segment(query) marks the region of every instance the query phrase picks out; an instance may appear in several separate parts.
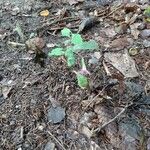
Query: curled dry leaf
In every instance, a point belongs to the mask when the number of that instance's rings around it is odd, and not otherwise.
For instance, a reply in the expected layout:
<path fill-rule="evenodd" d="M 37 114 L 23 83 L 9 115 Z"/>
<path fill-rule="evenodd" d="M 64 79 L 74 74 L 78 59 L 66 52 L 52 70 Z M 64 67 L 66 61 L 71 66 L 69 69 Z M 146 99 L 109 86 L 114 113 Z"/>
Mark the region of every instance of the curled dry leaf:
<path fill-rule="evenodd" d="M 35 52 L 40 54 L 42 51 L 41 49 L 45 46 L 45 40 L 44 42 L 43 38 L 36 37 L 31 39 L 30 39 L 25 42 L 26 46 L 27 46 L 28 50 L 31 50 Z"/>
<path fill-rule="evenodd" d="M 109 47 L 112 48 L 118 49 L 122 49 L 127 47 L 133 44 L 133 40 L 131 38 L 123 37 L 124 38 L 119 38 L 112 41 Z"/>
<path fill-rule="evenodd" d="M 138 48 L 134 47 L 136 48 L 130 48 L 129 50 L 129 54 L 132 56 L 137 55 L 138 51 L 139 51 Z"/>
<path fill-rule="evenodd" d="M 123 52 L 125 53 L 105 53 L 104 56 L 105 60 L 109 63 L 111 64 L 117 69 L 127 78 L 131 77 L 131 78 L 139 76 L 139 73 L 137 71 L 134 60 L 129 56 L 127 51 Z"/>
<path fill-rule="evenodd" d="M 140 33 L 141 32 L 137 29 L 140 24 L 141 23 L 135 23 L 130 25 L 131 33 L 133 35 L 134 39 L 138 39 L 138 37 Z"/>
<path fill-rule="evenodd" d="M 96 113 L 97 113 L 99 121 L 99 125 L 102 125 L 108 122 L 114 117 L 114 113 L 112 109 L 113 108 L 109 108 L 105 106 L 100 105 L 96 105 L 94 110 L 95 112 Z M 114 122 L 113 122 L 109 124 L 104 128 L 106 135 L 106 136 L 109 140 L 112 145 L 117 148 L 119 148 L 119 137 L 116 135 L 118 135 L 117 130 L 117 124 L 115 120 Z"/>
<path fill-rule="evenodd" d="M 44 10 L 40 12 L 40 16 L 45 17 L 47 17 L 49 15 L 49 11 L 48 10 Z"/>

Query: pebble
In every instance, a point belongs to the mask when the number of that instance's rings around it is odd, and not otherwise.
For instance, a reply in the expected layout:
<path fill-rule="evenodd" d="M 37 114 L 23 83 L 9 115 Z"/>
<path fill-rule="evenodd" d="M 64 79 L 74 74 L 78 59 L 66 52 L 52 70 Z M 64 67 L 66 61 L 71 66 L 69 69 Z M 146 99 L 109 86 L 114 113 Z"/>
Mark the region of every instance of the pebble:
<path fill-rule="evenodd" d="M 141 33 L 142 38 L 150 37 L 150 29 L 144 29 L 146 30 L 142 30 Z"/>
<path fill-rule="evenodd" d="M 44 149 L 45 150 L 54 150 L 55 148 L 55 144 L 53 142 L 49 141 L 48 141 L 45 146 Z"/>
<path fill-rule="evenodd" d="M 148 40 L 144 40 L 143 43 L 144 47 L 146 48 L 150 47 L 150 41 Z"/>
<path fill-rule="evenodd" d="M 65 109 L 60 107 L 54 107 L 56 108 L 52 107 L 48 110 L 48 121 L 55 124 L 55 123 L 59 123 L 64 119 L 66 114 L 65 113 Z"/>

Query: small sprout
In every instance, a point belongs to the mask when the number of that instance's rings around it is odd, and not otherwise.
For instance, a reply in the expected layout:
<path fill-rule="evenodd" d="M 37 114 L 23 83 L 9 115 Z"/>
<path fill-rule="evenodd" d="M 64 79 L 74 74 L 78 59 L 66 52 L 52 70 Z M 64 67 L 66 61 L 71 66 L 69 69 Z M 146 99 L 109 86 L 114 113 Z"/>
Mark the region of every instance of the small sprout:
<path fill-rule="evenodd" d="M 146 8 L 144 12 L 144 14 L 146 17 L 146 21 L 150 22 L 150 6 Z"/>
<path fill-rule="evenodd" d="M 70 67 L 74 66 L 76 61 L 75 58 L 73 51 L 69 48 L 65 51 L 65 55 L 67 59 L 67 63 L 68 67 Z"/>
<path fill-rule="evenodd" d="M 64 53 L 63 48 L 56 48 L 54 49 L 47 55 L 52 56 L 61 56 L 65 54 L 65 51 Z"/>
<path fill-rule="evenodd" d="M 83 42 L 83 40 L 80 34 L 72 34 L 71 43 L 75 45 L 78 44 L 82 44 Z"/>
<path fill-rule="evenodd" d="M 79 72 L 83 75 L 90 75 L 90 73 L 87 69 L 85 63 L 84 58 L 82 58 L 81 61 L 82 68 Z"/>
<path fill-rule="evenodd" d="M 71 36 L 71 32 L 70 29 L 66 28 L 65 28 L 62 30 L 61 31 L 62 36 L 66 37 L 70 37 Z"/>
<path fill-rule="evenodd" d="M 78 86 L 83 89 L 87 88 L 89 85 L 88 78 L 84 75 L 83 75 L 79 72 L 75 72 L 77 77 Z"/>
<path fill-rule="evenodd" d="M 146 8 L 144 12 L 144 14 L 145 16 L 150 18 L 150 6 Z"/>
<path fill-rule="evenodd" d="M 75 53 L 82 51 L 86 51 L 88 50 L 92 51 L 98 49 L 99 47 L 97 42 L 93 40 L 87 41 L 84 42 L 80 34 L 74 34 L 69 30 L 71 29 L 65 28 L 61 31 L 62 36 L 67 37 L 69 37 L 69 41 L 68 39 L 63 42 L 65 47 L 66 48 L 60 48 L 62 47 L 53 49 L 52 50 L 48 55 L 51 56 L 65 56 L 67 60 L 67 63 L 68 67 L 71 67 L 75 65 L 76 61 Z"/>
<path fill-rule="evenodd" d="M 98 43 L 97 42 L 93 40 L 87 41 L 83 41 L 83 40 L 80 34 L 74 34 L 67 28 L 63 28 L 65 29 L 61 30 L 61 34 L 63 37 L 67 37 L 70 39 L 66 39 L 62 44 L 62 47 L 59 46 L 59 48 L 55 48 L 50 51 L 48 55 L 51 57 L 60 56 L 64 56 L 66 58 L 68 67 L 73 67 L 76 63 L 76 56 L 78 56 L 79 55 L 75 55 L 79 52 L 84 51 L 84 52 L 91 51 L 98 49 L 99 49 Z M 84 75 L 88 75 L 90 74 L 86 67 L 83 57 L 81 60 L 82 69 L 78 72 L 76 73 L 78 82 L 78 84 L 81 88 L 85 88 L 88 87 L 88 78 Z"/>

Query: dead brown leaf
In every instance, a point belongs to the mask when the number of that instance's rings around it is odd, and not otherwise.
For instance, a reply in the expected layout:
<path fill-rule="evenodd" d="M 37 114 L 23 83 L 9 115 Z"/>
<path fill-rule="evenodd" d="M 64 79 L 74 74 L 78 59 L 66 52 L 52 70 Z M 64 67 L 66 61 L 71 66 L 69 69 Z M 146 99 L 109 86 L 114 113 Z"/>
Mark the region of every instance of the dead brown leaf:
<path fill-rule="evenodd" d="M 137 4 L 133 2 L 129 3 L 127 3 L 125 7 L 125 12 L 127 13 L 134 12 L 139 8 Z"/>
<path fill-rule="evenodd" d="M 99 124 L 102 125 L 107 122 L 111 120 L 109 119 L 112 119 L 114 115 L 114 113 L 112 109 L 113 108 L 109 108 L 105 106 L 99 105 L 95 106 L 95 110 L 94 108 L 95 113 L 97 113 L 99 121 Z M 107 126 L 105 128 L 106 137 L 108 138 L 110 142 L 114 147 L 119 148 L 119 137 L 116 135 L 118 135 L 117 130 L 117 125 L 115 121 L 113 122 Z"/>
<path fill-rule="evenodd" d="M 133 23 L 135 24 L 130 24 L 131 34 L 133 35 L 134 39 L 138 39 L 138 37 L 140 33 L 141 32 L 137 29 L 140 24 L 141 23 Z"/>
<path fill-rule="evenodd" d="M 133 40 L 131 38 L 123 37 L 124 38 L 119 38 L 112 41 L 110 45 L 110 48 L 122 49 L 128 46 L 133 44 Z"/>
<path fill-rule="evenodd" d="M 36 37 L 31 39 L 30 39 L 25 42 L 26 46 L 27 46 L 28 50 L 31 50 L 35 52 L 36 53 L 41 54 L 42 53 L 42 49 L 45 45 L 45 40 L 44 42 L 43 38 Z"/>

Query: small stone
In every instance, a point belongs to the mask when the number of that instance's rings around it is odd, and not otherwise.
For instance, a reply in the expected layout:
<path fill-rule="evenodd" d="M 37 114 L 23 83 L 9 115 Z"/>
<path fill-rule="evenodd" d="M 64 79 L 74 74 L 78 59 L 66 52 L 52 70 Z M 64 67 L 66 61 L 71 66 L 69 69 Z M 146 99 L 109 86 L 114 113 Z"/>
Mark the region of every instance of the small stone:
<path fill-rule="evenodd" d="M 96 59 L 100 59 L 102 55 L 100 52 L 94 52 L 94 55 L 93 55 Z"/>
<path fill-rule="evenodd" d="M 44 149 L 45 150 L 54 150 L 55 148 L 55 144 L 53 142 L 49 141 L 48 141 L 45 146 Z"/>
<path fill-rule="evenodd" d="M 146 48 L 150 47 L 150 41 L 146 40 L 144 40 L 143 43 L 144 47 Z"/>
<path fill-rule="evenodd" d="M 87 127 L 86 126 L 82 126 L 81 128 L 81 132 L 89 138 L 91 138 L 93 135 L 92 131 Z"/>
<path fill-rule="evenodd" d="M 15 6 L 12 10 L 11 14 L 15 16 L 16 15 L 20 12 L 20 8 L 16 6 Z"/>
<path fill-rule="evenodd" d="M 150 137 L 147 141 L 147 150 L 150 150 Z"/>
<path fill-rule="evenodd" d="M 144 30 L 146 26 L 146 24 L 145 23 L 141 23 L 138 27 L 137 29 L 142 30 Z"/>
<path fill-rule="evenodd" d="M 44 127 L 45 126 L 40 125 L 36 128 L 38 128 L 38 130 L 43 131 Z"/>
<path fill-rule="evenodd" d="M 142 30 L 141 33 L 142 38 L 150 37 L 150 29 L 144 29 L 146 30 Z"/>
<path fill-rule="evenodd" d="M 56 108 L 52 107 L 48 110 L 48 121 L 55 124 L 55 123 L 59 123 L 60 122 L 64 119 L 66 114 L 65 113 L 65 109 L 60 107 L 54 107 Z"/>

